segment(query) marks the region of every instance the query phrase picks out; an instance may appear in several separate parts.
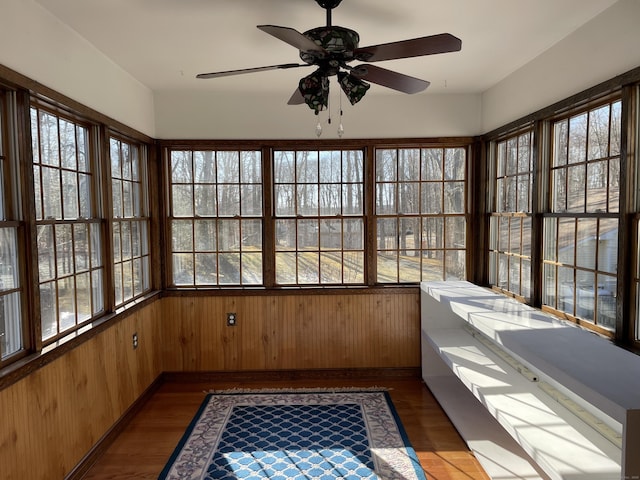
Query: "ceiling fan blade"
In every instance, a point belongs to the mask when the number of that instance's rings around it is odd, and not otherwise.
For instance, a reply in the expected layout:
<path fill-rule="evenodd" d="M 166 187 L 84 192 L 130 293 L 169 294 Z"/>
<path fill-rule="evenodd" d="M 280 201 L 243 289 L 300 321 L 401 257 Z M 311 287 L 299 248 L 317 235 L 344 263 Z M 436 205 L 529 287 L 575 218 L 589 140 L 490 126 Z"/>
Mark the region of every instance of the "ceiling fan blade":
<path fill-rule="evenodd" d="M 324 49 L 309 38 L 292 28 L 272 25 L 258 25 L 257 28 L 287 43 L 304 52 L 314 52 L 325 53 Z"/>
<path fill-rule="evenodd" d="M 304 104 L 305 102 L 304 98 L 298 87 L 295 91 L 289 100 L 287 105 L 297 105 Z"/>
<path fill-rule="evenodd" d="M 461 50 L 462 42 L 459 38 L 447 33 L 401 41 L 388 43 L 359 48 L 354 51 L 355 58 L 362 61 L 373 62 L 396 59 L 428 55 L 452 52 Z"/>
<path fill-rule="evenodd" d="M 350 73 L 355 77 L 405 93 L 412 94 L 425 90 L 430 84 L 430 82 L 386 69 L 374 65 L 362 64 L 353 68 Z"/>
<path fill-rule="evenodd" d="M 306 67 L 310 65 L 304 64 L 289 63 L 287 64 L 283 64 L 259 67 L 242 69 L 207 73 L 203 73 L 196 75 L 196 78 L 202 79 L 217 78 L 221 77 L 237 75 L 241 74 L 258 72 L 279 69 L 287 69 L 301 67 Z"/>

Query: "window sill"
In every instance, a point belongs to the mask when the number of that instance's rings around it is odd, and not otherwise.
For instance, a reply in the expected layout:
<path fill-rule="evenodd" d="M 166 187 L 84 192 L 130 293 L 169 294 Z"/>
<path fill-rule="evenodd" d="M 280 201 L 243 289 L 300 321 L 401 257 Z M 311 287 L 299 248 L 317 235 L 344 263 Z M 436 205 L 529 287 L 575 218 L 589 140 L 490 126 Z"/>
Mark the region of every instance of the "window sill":
<path fill-rule="evenodd" d="M 114 323 L 123 319 L 145 306 L 159 299 L 162 295 L 162 291 L 155 291 L 147 294 L 111 313 L 107 314 L 78 330 L 43 348 L 41 352 L 31 353 L 0 370 L 0 391 L 15 383 L 82 344 L 113 325 Z"/>

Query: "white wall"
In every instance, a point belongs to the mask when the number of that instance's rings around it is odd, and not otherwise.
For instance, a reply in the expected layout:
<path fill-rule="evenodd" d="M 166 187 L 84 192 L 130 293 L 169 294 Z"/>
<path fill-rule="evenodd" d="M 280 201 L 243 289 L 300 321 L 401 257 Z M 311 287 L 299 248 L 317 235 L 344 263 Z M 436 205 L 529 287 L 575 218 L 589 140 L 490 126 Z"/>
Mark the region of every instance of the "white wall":
<path fill-rule="evenodd" d="M 157 138 L 206 139 L 315 139 L 315 128 L 319 118 L 305 105 L 290 106 L 286 104 L 288 98 L 246 94 L 242 100 L 212 91 L 202 92 L 163 92 L 155 95 L 156 125 Z M 481 96 L 476 94 L 460 95 L 430 95 L 425 93 L 414 95 L 393 94 L 380 97 L 367 97 L 355 106 L 343 105 L 344 138 L 401 138 L 475 135 L 480 133 L 481 112 L 480 108 Z M 339 108 L 332 107 L 332 125 L 327 125 L 327 111 L 319 115 L 323 129 L 322 139 L 336 139 L 339 120 Z"/>
<path fill-rule="evenodd" d="M 0 0 L 0 63 L 120 122 L 155 138 L 248 139 L 313 139 L 317 119 L 306 106 L 286 106 L 286 99 L 247 95 L 242 101 L 213 91 L 185 92 L 152 92 L 136 80 L 33 0 Z M 616 4 L 541 55 L 482 94 L 430 94 L 428 90 L 416 95 L 391 94 L 380 97 L 370 96 L 355 107 L 344 106 L 345 138 L 397 138 L 478 135 L 503 125 L 640 65 L 640 0 L 619 0 Z M 334 108 L 334 125 L 326 126 L 326 113 L 321 115 L 325 131 L 322 138 L 337 138 L 337 108 Z"/>
<path fill-rule="evenodd" d="M 482 131 L 485 133 L 538 110 L 628 71 L 640 65 L 640 0 L 621 0 L 542 54 L 482 94 Z"/>
<path fill-rule="evenodd" d="M 75 32 L 38 4 L 30 0 L 0 0 L 0 63 L 101 113 L 150 136 L 155 136 L 152 91 L 128 74 Z"/>

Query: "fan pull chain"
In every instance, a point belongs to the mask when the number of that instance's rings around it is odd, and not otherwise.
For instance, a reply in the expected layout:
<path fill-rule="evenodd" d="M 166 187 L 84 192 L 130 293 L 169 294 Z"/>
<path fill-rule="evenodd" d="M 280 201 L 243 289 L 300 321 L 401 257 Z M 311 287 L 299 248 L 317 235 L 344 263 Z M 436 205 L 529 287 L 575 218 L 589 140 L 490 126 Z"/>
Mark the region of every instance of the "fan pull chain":
<path fill-rule="evenodd" d="M 339 96 L 340 119 L 340 121 L 337 132 L 339 139 L 340 137 L 341 139 L 344 134 L 344 129 L 342 121 L 343 114 L 342 103 L 342 91 L 340 91 Z"/>

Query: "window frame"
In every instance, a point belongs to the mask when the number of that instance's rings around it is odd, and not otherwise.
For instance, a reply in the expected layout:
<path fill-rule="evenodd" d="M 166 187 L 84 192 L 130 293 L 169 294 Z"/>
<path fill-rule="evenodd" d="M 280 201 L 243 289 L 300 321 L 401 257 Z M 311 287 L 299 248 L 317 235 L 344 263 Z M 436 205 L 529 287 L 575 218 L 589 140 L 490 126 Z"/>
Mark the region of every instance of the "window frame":
<path fill-rule="evenodd" d="M 381 146 L 374 149 L 374 165 L 373 202 L 375 225 L 370 233 L 376 242 L 370 255 L 376 259 L 372 267 L 375 274 L 375 285 L 391 285 L 414 284 L 427 280 L 461 279 L 460 277 L 449 273 L 448 264 L 448 255 L 452 252 L 464 252 L 462 279 L 467 279 L 469 272 L 470 252 L 468 238 L 469 224 L 468 220 L 470 195 L 469 186 L 469 179 L 471 151 L 470 145 L 458 145 L 452 144 L 433 145 L 420 143 L 415 145 Z M 420 245 L 411 249 L 420 257 L 419 279 L 401 281 L 401 269 L 400 252 L 404 249 L 398 231 L 406 231 L 404 220 L 412 219 L 420 221 Z M 417 179 L 400 179 L 400 152 L 418 150 L 420 157 Z M 396 281 L 380 281 L 379 264 L 380 252 L 396 252 Z M 380 249 L 378 235 L 380 221 L 396 221 L 396 248 Z M 395 150 L 396 166 L 393 178 L 384 178 L 378 174 L 378 152 Z M 401 185 L 418 187 L 418 200 L 419 206 L 409 213 L 398 211 L 403 208 L 399 201 Z M 463 184 L 462 211 L 446 211 L 447 184 Z M 426 223 L 438 223 L 429 221 L 442 219 L 440 245 L 433 248 L 425 248 L 423 236 Z M 397 207 L 395 212 L 378 212 L 378 199 L 383 190 L 378 188 L 395 184 L 395 199 Z M 432 178 L 424 172 L 426 151 L 437 151 L 441 151 L 440 178 Z M 453 178 L 447 178 L 447 151 L 460 151 L 463 155 L 463 166 L 458 173 L 462 172 L 462 178 L 457 175 Z M 439 212 L 425 211 L 423 204 L 423 193 L 431 191 L 427 186 L 440 186 L 440 196 Z M 463 225 L 464 244 L 463 248 L 455 248 L 447 244 L 451 239 L 448 234 L 449 224 L 462 219 Z M 425 259 L 437 253 L 441 254 L 441 276 L 437 278 L 425 278 Z"/>
<path fill-rule="evenodd" d="M 310 146 L 306 148 L 274 148 L 271 152 L 270 160 L 272 164 L 271 172 L 272 184 L 266 187 L 272 195 L 272 210 L 274 253 L 275 262 L 273 284 L 276 287 L 361 287 L 366 285 L 368 268 L 366 260 L 366 153 L 364 148 L 323 148 Z M 340 186 L 339 213 L 329 214 L 321 212 L 322 206 L 321 200 L 323 188 L 334 186 Z M 299 181 L 298 156 L 316 154 L 317 169 L 317 179 L 313 181 Z M 335 153 L 340 155 L 339 182 L 322 181 L 322 166 L 323 154 L 333 157 Z M 317 222 L 316 242 L 317 250 L 301 249 L 300 224 Z M 340 222 L 340 248 L 331 248 L 323 244 L 323 223 L 327 224 Z M 277 154 L 293 154 L 291 177 L 288 182 L 277 180 Z M 293 210 L 288 213 L 278 213 L 277 191 L 279 186 L 283 188 L 289 185 L 293 194 Z M 315 214 L 303 210 L 299 203 L 299 192 L 307 188 L 313 191 L 314 186 L 318 196 Z M 358 213 L 345 212 L 344 197 L 344 187 L 350 190 L 355 186 L 360 192 L 360 209 Z M 355 240 L 355 248 L 345 248 L 345 223 L 361 221 L 361 235 L 359 240 Z M 341 282 L 323 281 L 323 265 L 329 270 L 331 263 L 335 268 L 335 262 L 329 259 L 338 251 L 343 263 L 339 266 Z M 312 262 L 317 257 L 316 281 L 300 282 L 300 263 L 304 258 Z M 348 157 L 352 154 L 361 156 L 354 161 L 360 161 L 361 170 L 356 177 L 360 181 L 345 179 L 345 153 Z M 279 226 L 294 223 L 294 247 L 278 246 Z M 278 266 L 286 263 L 287 256 L 291 262 L 295 262 L 295 281 L 286 283 L 278 281 Z M 356 281 L 344 282 L 350 271 L 344 268 L 344 259 L 351 257 L 351 262 L 357 261 L 360 253 L 362 270 L 355 272 Z M 323 256 L 327 259 L 324 263 Z"/>
<path fill-rule="evenodd" d="M 107 136 L 107 140 L 109 144 L 109 181 L 107 190 L 111 201 L 107 203 L 111 223 L 109 248 L 113 254 L 111 255 L 113 267 L 109 274 L 113 276 L 112 284 L 114 292 L 113 307 L 116 309 L 123 308 L 149 293 L 153 287 L 151 235 L 151 224 L 149 199 L 150 195 L 149 186 L 149 161 L 148 148 L 141 142 L 130 138 L 110 129 Z M 126 174 L 114 178 L 112 153 L 114 141 L 118 143 L 120 152 L 123 145 L 127 145 L 130 154 L 136 150 L 138 171 L 130 173 L 130 178 L 126 178 Z M 130 287 L 133 293 L 125 298 L 125 291 L 124 282 L 118 283 L 116 277 L 118 269 L 116 265 L 121 265 L 128 261 L 132 263 L 132 281 L 135 277 L 135 269 L 134 265 L 136 261 L 140 263 L 140 273 L 143 277 L 140 291 L 136 291 L 135 283 Z M 131 253 L 130 258 L 122 259 L 122 240 L 115 242 L 116 229 L 122 239 L 122 227 L 125 223 L 143 225 L 143 227 L 138 227 L 139 244 L 138 248 L 139 252 L 136 256 L 133 247 L 133 242 L 130 243 Z M 131 187 L 130 194 L 135 197 L 132 189 L 137 187 L 138 206 L 130 206 L 131 215 L 127 215 L 127 209 L 125 205 L 124 182 L 128 182 Z M 114 179 L 117 178 L 122 184 L 121 206 L 122 216 L 115 215 L 114 184 Z M 120 298 L 116 290 L 120 284 L 121 288 Z M 133 239 L 133 229 L 129 231 Z M 132 160 L 131 169 L 135 165 Z M 120 162 L 120 170 L 124 169 Z M 114 227 L 119 223 L 119 228 Z M 124 279 L 124 271 L 121 278 Z"/>
<path fill-rule="evenodd" d="M 536 129 L 532 123 L 488 143 L 490 182 L 488 191 L 491 197 L 490 206 L 488 255 L 489 259 L 488 280 L 493 289 L 507 295 L 513 296 L 523 302 L 532 302 L 535 276 L 532 256 L 533 249 L 536 197 L 536 168 L 535 164 L 536 140 Z M 499 191 L 501 184 L 506 191 L 511 177 L 515 180 L 515 189 L 516 208 L 506 208 L 500 205 L 500 200 L 505 198 Z M 519 199 L 518 193 L 520 184 L 518 180 L 525 174 L 528 178 L 527 209 L 518 209 Z M 525 135 L 529 137 L 528 144 L 529 170 L 519 170 L 521 148 L 520 139 Z M 509 142 L 516 140 L 516 171 L 510 174 L 508 170 L 509 152 Z M 511 261 L 518 261 L 518 289 L 512 288 Z M 500 263 L 502 257 L 507 263 L 506 286 L 500 284 Z M 518 242 L 514 242 L 511 235 L 513 230 L 512 225 L 516 221 L 520 224 L 518 229 L 520 238 Z M 529 285 L 523 285 L 523 266 L 527 261 L 529 265 L 528 273 Z M 503 246 L 500 223 L 506 223 L 506 249 Z M 528 238 L 528 248 L 525 241 L 527 227 L 529 231 Z M 501 144 L 504 145 L 504 157 L 500 155 Z M 502 159 L 506 164 L 500 166 Z"/>
<path fill-rule="evenodd" d="M 541 281 L 542 309 L 609 337 L 616 336 L 618 301 L 617 297 L 620 275 L 617 270 L 619 254 L 617 250 L 623 200 L 620 193 L 622 178 L 618 177 L 618 197 L 613 199 L 610 193 L 612 178 L 610 174 L 611 164 L 617 160 L 619 174 L 622 154 L 620 143 L 616 151 L 612 150 L 613 139 L 612 132 L 615 128 L 613 124 L 614 105 L 619 104 L 620 115 L 618 128 L 622 129 L 622 103 L 621 92 L 570 109 L 548 120 L 550 131 L 549 139 L 547 183 L 548 187 L 547 207 L 542 215 L 543 242 L 541 260 L 543 273 Z M 606 190 L 606 212 L 595 211 L 588 200 L 589 190 L 589 166 L 607 161 Z M 590 158 L 590 114 L 608 106 L 606 155 Z M 614 272 L 603 269 L 600 265 L 604 260 L 599 252 L 600 239 L 607 233 L 601 229 L 602 224 L 616 223 L 615 232 L 616 260 L 613 264 Z M 578 246 L 581 236 L 581 225 L 596 223 L 597 241 L 592 267 L 583 263 L 591 260 L 578 253 Z M 581 192 L 583 200 L 582 210 L 569 205 L 569 170 L 584 167 L 584 188 Z M 570 120 L 585 116 L 584 151 L 580 145 L 577 151 L 585 157 L 572 162 Z M 594 278 L 592 318 L 588 318 L 581 310 L 580 278 L 586 278 L 590 275 Z M 560 286 L 563 271 L 573 277 L 572 288 L 571 312 L 561 307 Z M 554 180 L 555 172 L 565 170 L 565 207 L 558 210 L 555 203 Z M 565 122 L 567 126 L 566 136 L 567 144 L 562 146 L 567 156 L 564 162 L 558 163 L 556 157 L 558 151 L 555 127 Z M 560 258 L 560 235 L 573 237 L 573 259 Z M 548 291 L 546 280 L 554 273 L 554 305 L 547 304 L 544 297 Z M 595 287 L 600 277 L 616 281 L 614 289 Z M 608 327 L 600 318 L 600 310 L 612 312 L 611 323 Z M 550 252 L 546 242 L 553 231 L 556 239 L 556 252 Z M 559 227 L 574 221 L 573 232 Z M 612 210 L 609 203 L 617 200 L 617 207 Z M 585 291 L 587 303 L 590 295 Z M 613 297 L 611 301 L 604 302 L 609 297 Z M 552 222 L 557 229 L 552 230 Z"/>
<path fill-rule="evenodd" d="M 264 286 L 264 241 L 265 220 L 264 193 L 265 164 L 263 151 L 259 148 L 239 144 L 234 149 L 228 146 L 219 148 L 202 145 L 194 146 L 183 145 L 179 146 L 169 146 L 163 150 L 163 165 L 165 185 L 166 219 L 165 231 L 166 237 L 166 275 L 165 280 L 167 288 L 190 290 L 201 290 L 221 288 L 255 288 Z M 259 254 L 246 248 L 241 241 L 237 247 L 229 246 L 220 248 L 219 231 L 225 225 L 233 227 L 232 223 L 238 223 L 237 232 L 240 236 L 246 222 L 260 223 L 261 232 L 260 236 L 261 246 L 260 255 L 262 283 L 243 283 L 242 264 L 247 254 L 252 259 Z M 233 154 L 238 153 L 238 175 L 237 182 L 219 181 L 217 168 L 218 154 Z M 259 185 L 261 189 L 261 198 L 260 213 L 242 215 L 242 200 L 240 194 L 242 186 Z M 192 213 L 176 216 L 172 200 L 174 193 L 173 185 L 186 185 L 191 187 Z M 194 204 L 196 200 L 196 185 L 208 185 L 215 191 L 214 208 L 215 212 L 204 215 L 199 215 Z M 197 183 L 193 158 L 196 153 L 213 155 L 214 180 Z M 175 153 L 190 153 L 191 170 L 189 175 L 192 179 L 181 182 L 172 182 L 172 167 L 173 155 Z M 216 267 L 215 282 L 197 283 L 196 255 L 206 255 L 213 256 Z M 238 213 L 220 213 L 217 197 L 221 186 L 230 188 L 238 186 Z M 242 154 L 252 154 L 258 156 L 257 162 L 260 167 L 260 182 L 242 182 Z M 215 225 L 213 233 L 215 248 L 199 249 L 196 245 L 196 225 L 203 222 L 208 222 Z M 186 239 L 191 243 L 191 247 L 176 251 L 173 247 L 174 240 L 173 227 L 179 222 L 191 222 L 191 237 Z M 219 262 L 225 259 L 232 261 L 238 255 L 240 283 L 220 281 Z M 192 270 L 191 282 L 175 283 L 175 263 L 176 255 L 181 255 L 181 258 L 191 257 Z"/>
<path fill-rule="evenodd" d="M 21 146 L 15 134 L 18 129 L 19 118 L 17 112 L 22 98 L 14 88 L 7 87 L 0 83 L 0 193 L 3 207 L 0 211 L 0 229 L 8 228 L 14 231 L 16 271 L 13 278 L 18 282 L 13 288 L 6 289 L 0 292 L 0 298 L 4 305 L 5 297 L 10 294 L 19 295 L 17 306 L 20 310 L 19 317 L 13 327 L 18 329 L 16 341 L 21 345 L 17 348 L 5 355 L 4 349 L 1 344 L 6 340 L 0 341 L 0 369 L 26 356 L 32 348 L 30 303 L 29 299 L 29 277 L 27 268 L 29 264 L 26 247 L 25 222 L 23 216 L 24 204 L 21 197 L 22 191 L 20 187 L 20 156 Z M 8 331 L 5 323 L 3 335 Z"/>
<path fill-rule="evenodd" d="M 54 266 L 52 276 L 43 282 L 39 277 L 40 251 L 36 242 L 34 254 L 38 260 L 34 261 L 35 270 L 32 274 L 38 289 L 40 311 L 36 314 L 40 328 L 38 342 L 44 347 L 55 344 L 61 339 L 75 333 L 108 313 L 110 309 L 109 285 L 104 226 L 104 190 L 101 186 L 102 172 L 100 158 L 100 133 L 98 124 L 43 99 L 35 97 L 30 102 L 30 117 L 32 130 L 34 126 L 33 111 L 38 115 L 35 125 L 38 130 L 38 138 L 32 138 L 32 166 L 34 173 L 31 189 L 36 215 L 33 219 L 33 234 L 37 243 L 38 231 L 43 228 L 50 228 L 55 238 L 57 228 L 69 227 L 72 245 L 70 260 L 73 264 L 73 273 L 58 275 L 58 240 L 54 240 L 53 258 Z M 40 111 L 55 118 L 59 137 L 59 125 L 61 120 L 73 126 L 75 142 L 77 142 L 77 128 L 86 130 L 84 141 L 86 167 L 84 171 L 63 166 L 61 157 L 58 164 L 50 168 L 58 169 L 61 177 L 65 171 L 75 175 L 89 175 L 88 196 L 90 204 L 87 218 L 81 214 L 80 183 L 76 185 L 77 205 L 78 213 L 72 218 L 64 218 L 63 191 L 60 192 L 61 218 L 45 218 L 45 210 L 40 212 L 42 218 L 38 218 L 38 202 L 44 207 L 45 203 L 42 197 L 41 177 L 35 175 L 36 166 L 42 165 L 40 147 Z M 42 314 L 42 287 L 44 283 L 52 284 L 55 289 L 55 332 L 45 338 Z M 73 281 L 73 324 L 61 329 L 58 282 Z M 82 268 L 80 273 L 76 268 L 77 257 L 75 235 L 76 226 L 85 226 L 87 237 L 86 243 L 88 248 L 86 255 L 87 268 Z M 79 275 L 90 277 L 87 296 L 90 310 L 89 314 L 80 319 L 78 310 L 77 283 Z M 33 150 L 36 140 L 38 149 L 37 155 Z M 94 278 L 94 274 L 102 277 L 100 281 Z M 101 289 L 95 294 L 96 283 Z M 40 187 L 36 190 L 36 182 L 41 183 Z M 99 245 L 93 244 L 96 237 Z M 94 247 L 100 251 L 94 253 Z M 59 183 L 63 187 L 63 179 Z"/>

